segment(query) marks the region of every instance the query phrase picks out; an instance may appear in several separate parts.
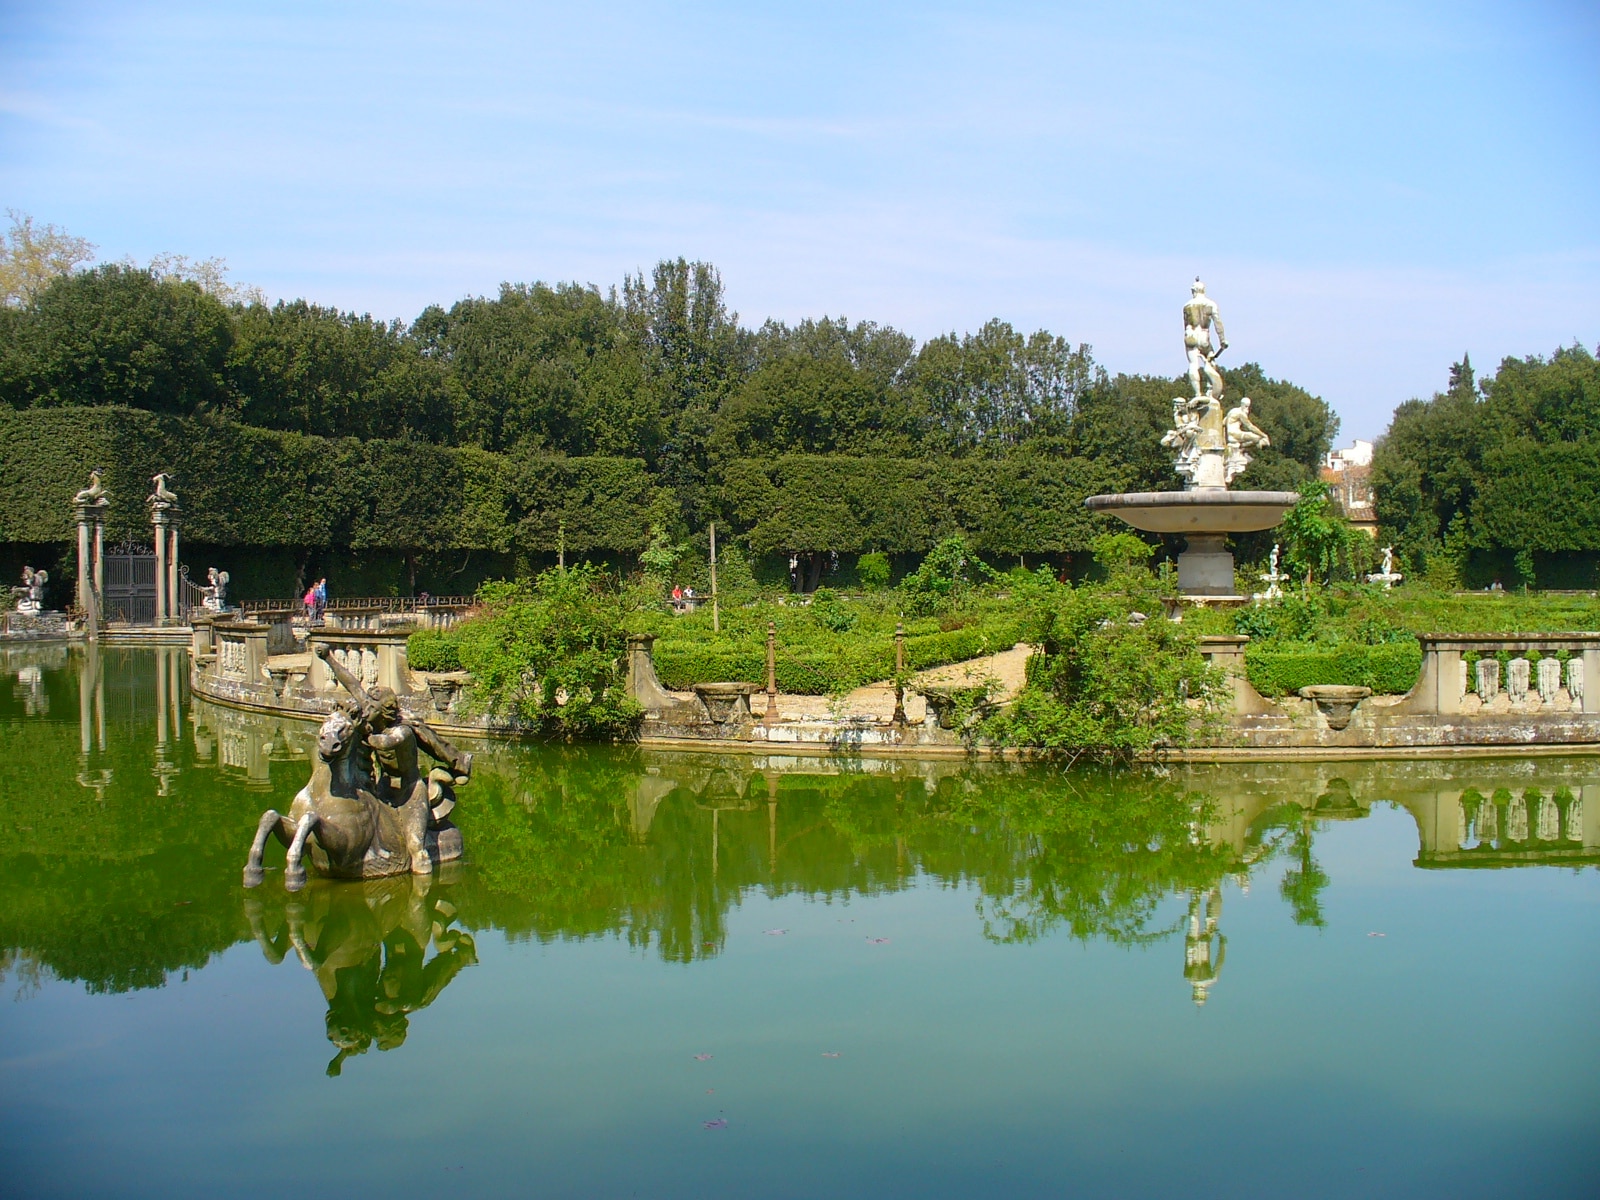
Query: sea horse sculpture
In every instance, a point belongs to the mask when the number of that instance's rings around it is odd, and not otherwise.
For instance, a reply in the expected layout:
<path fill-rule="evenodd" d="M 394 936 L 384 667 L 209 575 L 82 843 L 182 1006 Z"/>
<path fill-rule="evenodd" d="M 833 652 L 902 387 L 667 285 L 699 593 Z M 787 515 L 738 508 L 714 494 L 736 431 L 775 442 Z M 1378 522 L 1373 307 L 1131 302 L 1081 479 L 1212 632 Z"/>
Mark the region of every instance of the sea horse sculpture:
<path fill-rule="evenodd" d="M 351 706 L 341 705 L 324 720 L 318 734 L 316 759 L 310 780 L 296 795 L 287 815 L 270 809 L 262 814 L 243 874 L 244 887 L 258 887 L 263 879 L 262 857 L 268 837 L 275 836 L 288 847 L 285 869 L 285 886 L 296 891 L 306 882 L 305 858 L 308 852 L 321 873 L 356 880 L 406 873 L 429 874 L 434 865 L 426 843 L 430 815 L 425 796 L 395 807 L 374 796 L 372 780 L 361 767 L 357 750 L 365 743 L 368 727 Z"/>

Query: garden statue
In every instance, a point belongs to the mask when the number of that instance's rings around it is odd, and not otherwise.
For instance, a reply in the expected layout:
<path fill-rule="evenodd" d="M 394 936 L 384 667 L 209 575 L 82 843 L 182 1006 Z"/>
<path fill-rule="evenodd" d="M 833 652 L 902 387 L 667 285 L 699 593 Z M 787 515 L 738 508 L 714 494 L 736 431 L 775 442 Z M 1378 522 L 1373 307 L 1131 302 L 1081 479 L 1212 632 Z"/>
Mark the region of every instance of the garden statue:
<path fill-rule="evenodd" d="M 1289 578 L 1287 574 L 1280 571 L 1280 545 L 1274 542 L 1270 556 L 1268 571 L 1260 575 L 1260 579 L 1268 585 L 1266 592 L 1254 594 L 1255 601 L 1282 599 L 1283 594 L 1281 584 Z"/>
<path fill-rule="evenodd" d="M 75 494 L 74 505 L 87 508 L 101 508 L 109 505 L 109 497 L 101 482 L 102 469 L 91 469 L 89 485 Z"/>
<path fill-rule="evenodd" d="M 1086 497 L 1084 503 L 1091 511 L 1115 516 L 1144 532 L 1183 535 L 1186 544 L 1178 559 L 1178 588 L 1183 596 L 1237 599 L 1233 558 L 1226 545 L 1227 536 L 1272 528 L 1301 497 L 1291 492 L 1229 489 L 1250 463 L 1252 452 L 1270 444 L 1269 435 L 1252 421 L 1250 398 L 1241 398 L 1232 408 L 1223 408 L 1224 380 L 1215 362 L 1228 345 L 1217 306 L 1197 277 L 1192 286 L 1190 300 L 1183 306 L 1185 347 L 1191 394 L 1172 398 L 1173 427 L 1161 437 L 1161 444 L 1174 452 L 1174 469 L 1185 482 L 1182 491 L 1121 492 Z"/>
<path fill-rule="evenodd" d="M 1217 304 L 1205 295 L 1204 284 L 1197 278 L 1192 286 L 1192 298 L 1184 307 L 1184 337 L 1192 395 L 1173 399 L 1173 429 L 1163 436 L 1161 444 L 1178 452 L 1174 467 L 1191 488 L 1227 487 L 1251 462 L 1250 450 L 1271 444 L 1267 434 L 1252 422 L 1250 415 L 1251 400 L 1246 396 L 1234 408 L 1223 410 L 1224 381 L 1214 362 L 1227 345 Z M 1217 342 L 1213 345 L 1210 329 L 1215 326 Z"/>
<path fill-rule="evenodd" d="M 152 476 L 152 481 L 155 486 L 152 495 L 148 497 L 146 502 L 154 511 L 163 512 L 177 506 L 177 497 L 166 484 L 170 473 L 162 472 Z"/>
<path fill-rule="evenodd" d="M 1251 401 L 1249 397 L 1243 397 L 1239 404 L 1227 412 L 1224 423 L 1227 457 L 1225 467 L 1225 480 L 1229 483 L 1248 466 L 1251 456 L 1247 451 L 1271 445 L 1267 434 L 1254 424 L 1250 417 Z"/>
<path fill-rule="evenodd" d="M 284 884 L 293 891 L 305 885 L 307 852 L 320 873 L 343 878 L 372 878 L 405 873 L 430 874 L 436 864 L 461 857 L 461 833 L 448 818 L 455 805 L 454 789 L 469 780 L 473 755 L 458 751 L 423 722 L 406 719 L 392 690 L 380 687 L 369 692 L 329 654 L 325 642 L 314 648 L 352 698 L 326 717 L 319 732 L 316 761 L 310 781 L 297 794 L 287 816 L 270 809 L 262 815 L 244 872 L 244 886 L 253 888 L 263 881 L 262 856 L 267 838 L 275 835 L 288 846 Z M 435 769 L 423 780 L 418 769 L 418 746 L 449 769 Z"/>
<path fill-rule="evenodd" d="M 1217 304 L 1206 295 L 1203 282 L 1197 277 L 1191 287 L 1191 299 L 1184 307 L 1184 334 L 1189 376 L 1193 398 L 1197 400 L 1202 397 L 1201 380 L 1203 374 L 1206 380 L 1205 397 L 1221 401 L 1225 384 L 1213 362 L 1228 346 Z M 1213 349 L 1210 332 L 1214 324 L 1218 342 Z"/>
<path fill-rule="evenodd" d="M 1367 574 L 1366 578 L 1369 583 L 1382 583 L 1385 590 L 1389 590 L 1393 584 L 1402 581 L 1405 576 L 1394 571 L 1392 546 L 1385 546 L 1383 550 L 1382 568 L 1380 572 Z"/>
<path fill-rule="evenodd" d="M 44 610 L 44 589 L 49 577 L 45 570 L 34 571 L 30 566 L 25 566 L 23 573 L 23 586 L 11 588 L 11 594 L 16 600 L 15 611 L 22 616 L 39 616 Z"/>
<path fill-rule="evenodd" d="M 230 577 L 228 571 L 220 571 L 212 566 L 208 571 L 208 583 L 200 589 L 202 597 L 202 605 L 209 613 L 220 613 L 226 611 L 226 590 Z"/>

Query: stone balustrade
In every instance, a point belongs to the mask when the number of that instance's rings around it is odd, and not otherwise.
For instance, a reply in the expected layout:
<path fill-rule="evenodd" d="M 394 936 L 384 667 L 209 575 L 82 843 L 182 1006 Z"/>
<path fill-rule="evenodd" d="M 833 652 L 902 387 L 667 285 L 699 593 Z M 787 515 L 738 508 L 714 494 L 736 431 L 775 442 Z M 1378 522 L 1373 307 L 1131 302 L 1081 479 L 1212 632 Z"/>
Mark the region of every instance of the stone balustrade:
<path fill-rule="evenodd" d="M 1600 714 L 1600 633 L 1552 633 L 1548 634 L 1434 634 L 1421 637 L 1423 660 L 1417 685 L 1406 698 L 1404 712 L 1446 716 L 1509 715 Z M 1500 659 L 1507 658 L 1504 671 Z"/>

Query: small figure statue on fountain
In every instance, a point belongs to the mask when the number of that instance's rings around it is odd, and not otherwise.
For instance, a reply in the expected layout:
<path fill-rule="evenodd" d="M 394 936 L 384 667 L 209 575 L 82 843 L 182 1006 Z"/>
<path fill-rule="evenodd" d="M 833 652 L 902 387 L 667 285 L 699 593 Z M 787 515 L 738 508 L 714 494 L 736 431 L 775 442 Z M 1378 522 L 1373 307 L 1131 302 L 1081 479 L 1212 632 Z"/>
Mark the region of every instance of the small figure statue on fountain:
<path fill-rule="evenodd" d="M 1380 572 L 1368 574 L 1366 578 L 1369 583 L 1382 583 L 1385 590 L 1389 590 L 1393 584 L 1402 581 L 1404 576 L 1393 569 L 1393 546 L 1385 546 L 1383 550 L 1382 568 Z"/>
<path fill-rule="evenodd" d="M 1269 561 L 1269 570 L 1258 577 L 1269 586 L 1265 592 L 1254 594 L 1253 599 L 1257 602 L 1279 600 L 1284 596 L 1280 585 L 1290 577 L 1286 573 L 1280 572 L 1280 545 L 1274 542 Z"/>

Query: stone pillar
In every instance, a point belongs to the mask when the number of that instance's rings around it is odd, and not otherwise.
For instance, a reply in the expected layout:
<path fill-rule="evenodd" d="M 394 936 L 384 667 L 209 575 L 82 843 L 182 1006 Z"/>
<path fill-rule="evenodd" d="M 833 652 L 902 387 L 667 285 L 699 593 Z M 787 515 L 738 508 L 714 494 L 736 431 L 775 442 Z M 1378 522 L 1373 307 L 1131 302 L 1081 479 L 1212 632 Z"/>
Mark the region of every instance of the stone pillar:
<path fill-rule="evenodd" d="M 86 514 L 80 511 L 78 523 L 77 586 L 77 606 L 87 614 L 93 610 L 93 578 L 94 564 L 91 558 L 91 534 L 89 522 Z"/>
<path fill-rule="evenodd" d="M 100 606 L 103 595 L 103 532 L 104 512 L 101 506 L 80 504 L 75 507 L 78 530 L 77 563 L 77 605 L 84 615 L 86 633 L 92 638 L 97 636 L 100 619 Z"/>
<path fill-rule="evenodd" d="M 1582 712 L 1587 714 L 1600 713 L 1600 647 L 1586 647 L 1581 652 L 1583 676 Z"/>
<path fill-rule="evenodd" d="M 103 519 L 95 519 L 93 526 L 93 584 L 97 607 L 104 593 L 104 526 Z"/>
<path fill-rule="evenodd" d="M 170 543 L 167 562 L 167 590 L 169 618 L 179 621 L 183 618 L 183 600 L 179 585 L 180 580 L 179 565 L 179 534 L 176 521 L 169 524 Z"/>
<path fill-rule="evenodd" d="M 155 624 L 159 626 L 165 622 L 168 615 L 166 590 L 167 560 L 166 513 L 159 509 L 153 514 L 155 565 Z"/>

